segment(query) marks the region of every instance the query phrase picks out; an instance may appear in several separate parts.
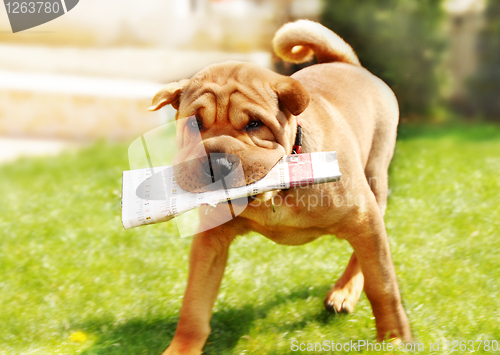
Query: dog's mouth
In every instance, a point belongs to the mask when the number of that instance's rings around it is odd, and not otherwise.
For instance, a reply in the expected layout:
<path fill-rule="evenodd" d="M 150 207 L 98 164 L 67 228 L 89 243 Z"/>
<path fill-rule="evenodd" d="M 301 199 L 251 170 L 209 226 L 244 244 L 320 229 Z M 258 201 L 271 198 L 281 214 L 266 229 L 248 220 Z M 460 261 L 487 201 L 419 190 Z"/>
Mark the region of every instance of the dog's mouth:
<path fill-rule="evenodd" d="M 237 168 L 241 168 L 241 161 L 238 156 L 233 154 L 217 153 L 212 153 L 203 160 L 206 160 L 202 163 L 203 173 L 208 177 L 210 177 L 213 183 L 222 179 L 228 187 L 239 187 L 244 185 L 244 179 L 242 179 L 242 172 Z"/>
<path fill-rule="evenodd" d="M 210 153 L 208 156 L 195 159 L 185 162 L 178 163 L 174 165 L 174 174 L 176 182 L 183 190 L 196 193 L 239 187 L 247 185 L 244 172 L 240 158 L 234 154 L 220 153 Z"/>
<path fill-rule="evenodd" d="M 251 150 L 238 148 L 238 154 L 223 152 L 215 152 L 205 153 L 205 151 L 209 151 L 205 145 L 203 150 L 199 148 L 195 150 L 184 149 L 176 154 L 173 161 L 173 167 L 175 179 L 180 188 L 186 191 L 194 193 L 198 193 L 223 189 L 228 189 L 242 187 L 252 184 L 266 176 L 269 172 L 282 157 L 284 153 L 279 149 L 255 149 Z M 217 145 L 222 146 L 219 140 Z M 228 141 L 227 145 L 234 142 Z"/>

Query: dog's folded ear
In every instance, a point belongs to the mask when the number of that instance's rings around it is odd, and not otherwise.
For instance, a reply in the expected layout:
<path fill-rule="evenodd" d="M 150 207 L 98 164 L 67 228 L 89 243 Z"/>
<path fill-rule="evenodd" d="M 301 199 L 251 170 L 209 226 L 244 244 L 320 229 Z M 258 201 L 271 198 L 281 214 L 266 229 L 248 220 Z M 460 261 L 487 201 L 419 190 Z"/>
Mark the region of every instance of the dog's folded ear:
<path fill-rule="evenodd" d="M 158 110 L 166 105 L 171 104 L 177 110 L 179 106 L 179 99 L 183 89 L 187 86 L 190 80 L 184 79 L 177 82 L 169 83 L 158 92 L 157 92 L 152 101 L 152 105 L 147 110 L 154 111 Z"/>
<path fill-rule="evenodd" d="M 309 93 L 300 82 L 290 77 L 284 76 L 280 76 L 280 80 L 277 81 L 274 86 L 274 90 L 277 94 L 280 103 L 286 108 L 294 115 L 298 115 L 304 111 L 309 104 L 310 100 L 310 95 Z"/>

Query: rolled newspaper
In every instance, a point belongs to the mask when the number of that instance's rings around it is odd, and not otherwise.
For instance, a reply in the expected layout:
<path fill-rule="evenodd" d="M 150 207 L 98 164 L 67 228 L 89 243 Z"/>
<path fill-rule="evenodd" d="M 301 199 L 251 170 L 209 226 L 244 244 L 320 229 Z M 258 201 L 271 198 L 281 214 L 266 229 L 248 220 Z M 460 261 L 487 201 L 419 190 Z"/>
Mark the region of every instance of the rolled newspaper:
<path fill-rule="evenodd" d="M 341 177 L 336 152 L 318 152 L 284 156 L 270 171 L 266 176 L 252 184 L 240 187 L 197 193 L 193 193 L 182 190 L 175 181 L 173 167 L 167 166 L 133 170 L 123 172 L 122 201 L 122 220 L 124 228 L 127 229 L 143 225 L 165 222 L 181 214 L 198 207 L 205 205 L 215 206 L 220 203 L 269 191 L 286 189 L 301 186 L 339 181 Z"/>

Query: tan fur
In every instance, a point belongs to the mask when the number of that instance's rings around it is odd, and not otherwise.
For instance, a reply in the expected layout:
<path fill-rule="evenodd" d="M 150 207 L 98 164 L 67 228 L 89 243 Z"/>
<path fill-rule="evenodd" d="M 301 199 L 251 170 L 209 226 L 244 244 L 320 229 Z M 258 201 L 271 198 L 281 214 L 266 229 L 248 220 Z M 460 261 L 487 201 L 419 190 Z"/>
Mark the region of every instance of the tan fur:
<path fill-rule="evenodd" d="M 171 85 L 154 97 L 153 110 L 170 103 L 178 103 L 178 144 L 184 160 L 199 151 L 232 153 L 240 157 L 246 176 L 255 173 L 259 177 L 268 172 L 280 156 L 292 153 L 298 118 L 304 130 L 303 152 L 336 151 L 343 176 L 341 182 L 316 185 L 306 188 L 296 188 L 259 195 L 240 215 L 226 223 L 207 231 L 206 226 L 217 226 L 217 210 L 205 216 L 205 210 L 200 210 L 201 232 L 194 236 L 191 250 L 189 279 L 175 336 L 165 354 L 200 354 L 210 332 L 209 321 L 224 270 L 230 245 L 236 236 L 255 230 L 278 244 L 301 245 L 324 235 L 332 234 L 349 242 L 354 251 L 347 268 L 325 299 L 325 307 L 332 312 L 352 311 L 363 289 L 371 303 L 376 322 L 378 341 L 388 336 L 410 341 L 411 333 L 407 317 L 402 306 L 383 219 L 386 206 L 388 183 L 387 171 L 393 154 L 398 120 L 398 105 L 393 93 L 383 82 L 361 67 L 352 49 L 336 35 L 318 24 L 307 21 L 284 25 L 274 40 L 276 52 L 288 59 L 302 61 L 308 58 L 307 51 L 299 50 L 300 56 L 289 53 L 297 45 L 313 49 L 321 61 L 338 61 L 314 65 L 295 73 L 290 79 L 254 65 L 229 62 L 208 67 L 188 81 Z M 190 144 L 182 128 L 181 118 L 197 114 L 203 125 L 201 132 L 202 143 Z M 257 115 L 265 126 L 253 131 L 246 130 L 245 125 Z M 274 213 L 270 200 L 282 201 Z M 196 176 L 200 172 L 194 167 L 187 173 Z"/>
<path fill-rule="evenodd" d="M 338 62 L 343 62 L 355 65 L 360 66 L 360 63 L 352 48 L 341 38 L 333 32 L 321 25 L 317 23 L 305 20 L 300 20 L 295 22 L 286 24 L 275 34 L 273 41 L 273 47 L 276 54 L 284 60 L 295 63 L 303 63 L 312 60 L 315 54 L 319 63 Z"/>

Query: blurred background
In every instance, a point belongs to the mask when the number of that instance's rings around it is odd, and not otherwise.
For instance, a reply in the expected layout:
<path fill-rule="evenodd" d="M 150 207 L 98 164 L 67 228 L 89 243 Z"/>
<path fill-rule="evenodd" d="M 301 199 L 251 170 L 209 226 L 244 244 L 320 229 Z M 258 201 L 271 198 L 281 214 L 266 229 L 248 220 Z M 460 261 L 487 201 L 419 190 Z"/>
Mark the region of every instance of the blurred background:
<path fill-rule="evenodd" d="M 147 113 L 146 109 L 152 96 L 162 83 L 189 77 L 210 63 L 233 59 L 254 62 L 289 75 L 300 67 L 282 63 L 272 54 L 271 41 L 274 32 L 284 23 L 302 18 L 319 21 L 336 32 L 355 48 L 363 65 L 390 85 L 399 99 L 402 123 L 421 123 L 440 124 L 451 121 L 500 121 L 500 2 L 490 0 L 377 0 L 363 1 L 337 0 L 153 0 L 142 2 L 127 0 L 82 0 L 71 12 L 48 23 L 13 35 L 5 10 L 0 12 L 0 134 L 2 141 L 0 156 L 21 154 L 23 150 L 33 150 L 38 153 L 56 151 L 68 141 L 90 141 L 102 138 L 116 140 L 131 139 L 171 118 L 172 112 L 167 109 L 158 114 Z M 12 144 L 12 137 L 23 138 L 21 146 Z M 27 138 L 36 140 L 34 145 Z"/>

